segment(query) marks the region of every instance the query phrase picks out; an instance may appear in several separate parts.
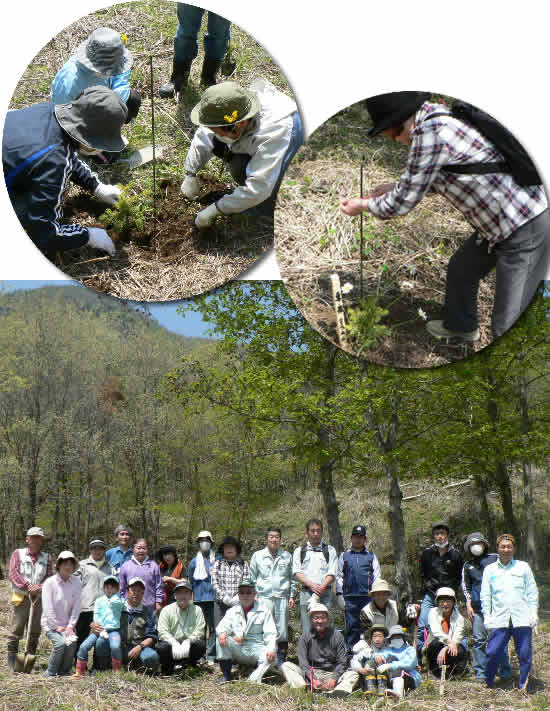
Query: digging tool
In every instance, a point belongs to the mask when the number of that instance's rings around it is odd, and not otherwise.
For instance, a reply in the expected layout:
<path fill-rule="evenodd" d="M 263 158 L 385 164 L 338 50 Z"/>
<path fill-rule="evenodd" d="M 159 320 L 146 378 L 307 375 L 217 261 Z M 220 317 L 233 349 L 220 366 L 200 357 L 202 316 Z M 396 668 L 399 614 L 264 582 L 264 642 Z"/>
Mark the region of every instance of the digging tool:
<path fill-rule="evenodd" d="M 130 168 L 135 168 L 145 164 L 154 159 L 162 158 L 164 153 L 168 148 L 165 146 L 156 146 L 154 151 L 153 149 L 153 145 L 149 145 L 135 151 L 127 158 L 118 160 L 118 164 L 122 164 L 126 165 Z"/>
<path fill-rule="evenodd" d="M 447 666 L 445 663 L 441 668 L 441 675 L 439 689 L 439 694 L 440 698 L 442 698 L 444 694 L 445 690 L 445 684 L 446 678 Z"/>
<path fill-rule="evenodd" d="M 28 654 L 29 643 L 32 626 L 35 605 L 38 598 L 31 599 L 31 604 L 29 616 L 27 623 L 27 630 L 25 646 L 25 653 L 18 653 L 15 660 L 14 671 L 19 672 L 30 673 L 34 665 L 36 659 L 36 655 Z"/>

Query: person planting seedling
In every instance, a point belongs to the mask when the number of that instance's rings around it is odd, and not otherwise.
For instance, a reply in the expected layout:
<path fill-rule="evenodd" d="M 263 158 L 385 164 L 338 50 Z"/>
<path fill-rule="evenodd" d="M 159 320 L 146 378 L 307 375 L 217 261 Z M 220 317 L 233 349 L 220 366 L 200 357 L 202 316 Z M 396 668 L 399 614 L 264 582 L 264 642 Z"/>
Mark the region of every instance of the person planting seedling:
<path fill-rule="evenodd" d="M 462 342 L 473 342 L 479 339 L 477 297 L 480 280 L 496 267 L 496 285 L 492 319 L 492 335 L 496 338 L 508 330 L 529 304 L 541 280 L 545 278 L 550 265 L 550 218 L 546 196 L 535 168 L 523 149 L 505 128 L 489 116 L 467 104 L 456 101 L 452 108 L 431 102 L 429 92 L 396 92 L 368 98 L 365 103 L 374 124 L 368 136 L 383 135 L 410 148 L 406 168 L 397 183 L 377 185 L 367 198 L 340 199 L 340 210 L 351 217 L 367 210 L 380 220 L 408 214 L 430 191 L 444 195 L 476 230 L 451 258 L 448 265 L 443 319 L 427 321 L 427 331 L 436 338 Z"/>
<path fill-rule="evenodd" d="M 185 161 L 185 178 L 180 190 L 187 199 L 195 200 L 199 197 L 200 185 L 197 174 L 214 155 L 226 162 L 229 170 L 238 186 L 233 192 L 214 202 L 198 213 L 194 224 L 200 229 L 210 227 L 218 215 L 244 214 L 255 217 L 272 216 L 278 190 L 288 165 L 303 142 L 302 124 L 295 102 L 264 79 L 256 79 L 248 89 L 229 81 L 209 87 L 191 113 L 191 121 L 199 127 L 195 133 Z"/>

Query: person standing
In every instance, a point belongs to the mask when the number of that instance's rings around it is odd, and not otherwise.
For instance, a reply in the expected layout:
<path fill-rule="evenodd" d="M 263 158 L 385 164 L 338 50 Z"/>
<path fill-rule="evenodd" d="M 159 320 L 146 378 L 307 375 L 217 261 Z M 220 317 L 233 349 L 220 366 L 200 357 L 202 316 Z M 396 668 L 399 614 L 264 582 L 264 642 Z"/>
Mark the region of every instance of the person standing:
<path fill-rule="evenodd" d="M 241 581 L 244 577 L 250 578 L 250 568 L 248 562 L 240 557 L 241 553 L 241 545 L 234 536 L 226 536 L 222 541 L 218 549 L 221 558 L 217 559 L 211 569 L 212 585 L 216 595 L 214 611 L 216 627 L 217 628 L 221 620 L 225 615 L 229 608 L 239 604 L 238 588 Z"/>
<path fill-rule="evenodd" d="M 532 664 L 532 632 L 538 621 L 538 589 L 529 563 L 514 559 L 516 549 L 514 536 L 507 534 L 503 534 L 497 537 L 497 547 L 498 561 L 490 564 L 485 568 L 481 585 L 481 606 L 485 626 L 489 632 L 489 640 L 487 650 L 487 662 L 485 674 L 487 686 L 492 689 L 497 669 L 510 638 L 514 637 L 514 643 L 520 666 L 519 689 L 526 689 Z"/>
<path fill-rule="evenodd" d="M 211 577 L 211 569 L 216 559 L 216 555 L 213 549 L 214 542 L 211 534 L 207 529 L 199 532 L 196 540 L 199 547 L 197 554 L 191 561 L 189 565 L 189 578 L 192 586 L 194 603 L 202 609 L 207 629 L 207 640 L 206 657 L 208 662 L 213 664 L 215 660 L 216 648 L 215 618 L 214 614 L 215 594 Z"/>
<path fill-rule="evenodd" d="M 285 662 L 288 649 L 288 623 L 289 609 L 293 609 L 295 605 L 294 598 L 297 586 L 292 573 L 292 555 L 281 548 L 281 529 L 277 527 L 270 527 L 266 533 L 266 547 L 252 555 L 250 563 L 251 578 L 255 585 L 258 598 L 271 610 L 277 629 L 277 660 L 279 666 Z"/>
<path fill-rule="evenodd" d="M 464 564 L 462 576 L 462 587 L 465 598 L 468 618 L 472 624 L 473 638 L 473 662 L 476 681 L 485 683 L 485 676 L 487 661 L 487 655 L 486 651 L 488 638 L 488 631 L 485 626 L 481 609 L 481 601 L 480 597 L 482 577 L 487 566 L 499 560 L 497 553 L 488 553 L 488 542 L 481 532 L 470 533 L 464 544 L 464 552 L 471 557 Z M 506 647 L 499 669 L 499 675 L 502 680 L 511 679 L 511 671 L 507 648 Z"/>
<path fill-rule="evenodd" d="M 300 605 L 302 634 L 310 629 L 309 606 L 313 595 L 315 595 L 313 602 L 321 602 L 329 611 L 332 604 L 332 584 L 336 578 L 338 561 L 336 551 L 333 547 L 322 541 L 323 527 L 321 520 L 313 518 L 307 522 L 306 527 L 307 542 L 293 551 L 293 575 L 302 585 L 300 596 Z"/>
<path fill-rule="evenodd" d="M 50 554 L 42 550 L 44 538 L 44 532 L 42 528 L 34 526 L 27 530 L 25 541 L 26 547 L 15 550 L 11 556 L 8 575 L 12 590 L 11 601 L 13 608 L 12 621 L 7 643 L 8 661 L 9 670 L 14 670 L 16 656 L 18 652 L 19 641 L 22 637 L 32 609 L 33 615 L 27 653 L 35 656 L 41 629 L 42 601 L 42 590 L 44 581 L 52 575 L 52 559 Z"/>
<path fill-rule="evenodd" d="M 422 552 L 420 560 L 420 575 L 422 583 L 423 598 L 418 621 L 417 640 L 417 652 L 419 663 L 421 663 L 421 655 L 424 644 L 425 630 L 427 626 L 429 612 L 436 604 L 435 596 L 438 589 L 442 587 L 452 588 L 456 595 L 461 583 L 463 560 L 461 553 L 455 548 L 449 544 L 449 525 L 443 521 L 433 523 L 432 530 L 433 544 Z"/>
<path fill-rule="evenodd" d="M 133 578 L 137 577 L 145 581 L 145 593 L 143 599 L 144 606 L 153 612 L 161 612 L 164 596 L 164 592 L 161 573 L 158 564 L 153 560 L 148 557 L 148 545 L 146 540 L 142 538 L 135 541 L 132 557 L 121 566 L 119 574 L 120 592 L 123 598 L 127 598 L 128 581 Z"/>
<path fill-rule="evenodd" d="M 178 556 L 176 546 L 169 544 L 161 546 L 155 557 L 160 569 L 161 573 L 164 590 L 163 607 L 174 602 L 174 590 L 176 585 L 182 580 L 188 580 L 188 572 L 183 563 Z"/>
<path fill-rule="evenodd" d="M 132 530 L 127 526 L 123 524 L 119 524 L 114 530 L 114 534 L 117 540 L 118 544 L 117 546 L 107 550 L 105 557 L 114 569 L 115 574 L 118 574 L 122 564 L 131 559 L 132 555 L 132 548 L 131 544 L 133 535 Z"/>
<path fill-rule="evenodd" d="M 362 525 L 355 525 L 351 533 L 351 547 L 346 551 L 341 553 L 338 560 L 337 589 L 337 597 L 342 596 L 345 604 L 346 642 L 350 651 L 359 640 L 361 632 L 360 625 L 360 615 L 362 608 L 368 604 L 371 599 L 370 594 L 373 584 L 381 576 L 380 565 L 376 555 L 366 548 L 366 528 Z"/>

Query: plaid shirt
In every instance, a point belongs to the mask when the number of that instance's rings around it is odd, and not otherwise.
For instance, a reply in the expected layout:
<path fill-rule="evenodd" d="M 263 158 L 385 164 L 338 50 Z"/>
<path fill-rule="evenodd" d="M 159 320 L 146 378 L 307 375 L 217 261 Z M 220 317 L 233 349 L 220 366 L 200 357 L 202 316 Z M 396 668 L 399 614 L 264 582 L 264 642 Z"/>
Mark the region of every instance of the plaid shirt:
<path fill-rule="evenodd" d="M 370 198 L 367 204 L 369 212 L 382 220 L 409 213 L 428 192 L 433 191 L 445 196 L 478 232 L 480 237 L 487 240 L 490 246 L 507 238 L 522 225 L 531 220 L 547 208 L 547 201 L 542 186 L 519 187 L 510 174 L 498 173 L 482 175 L 464 175 L 448 173 L 442 169 L 446 165 L 504 161 L 492 144 L 473 127 L 453 117 L 447 107 L 426 102 L 415 115 L 415 126 L 411 133 L 412 142 L 409 152 L 407 166 L 393 190 L 377 198 Z M 428 119 L 431 114 L 445 112 L 450 115 Z"/>
<path fill-rule="evenodd" d="M 217 559 L 211 569 L 211 578 L 217 601 L 223 601 L 223 597 L 233 597 L 238 594 L 238 587 L 242 578 L 251 576 L 250 568 L 248 562 L 244 560 L 236 560 L 230 565 L 226 559 Z"/>

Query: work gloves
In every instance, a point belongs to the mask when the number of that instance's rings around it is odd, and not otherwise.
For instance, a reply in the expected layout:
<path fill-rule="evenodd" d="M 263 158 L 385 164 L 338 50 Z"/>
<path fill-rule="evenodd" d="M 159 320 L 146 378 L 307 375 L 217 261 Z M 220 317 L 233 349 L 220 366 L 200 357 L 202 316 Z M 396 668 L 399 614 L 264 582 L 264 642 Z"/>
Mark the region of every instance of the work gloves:
<path fill-rule="evenodd" d="M 320 596 L 315 593 L 314 592 L 308 602 L 307 607 L 308 613 L 310 609 L 312 604 L 315 604 L 320 602 Z"/>
<path fill-rule="evenodd" d="M 376 669 L 377 673 L 381 673 L 382 674 L 386 673 L 389 669 L 390 668 L 390 664 L 389 663 L 385 663 L 385 664 L 378 665 Z"/>
<path fill-rule="evenodd" d="M 117 202 L 121 195 L 122 191 L 118 186 L 114 185 L 99 183 L 96 189 L 95 188 L 94 194 L 100 201 L 108 204 L 112 206 Z"/>
<path fill-rule="evenodd" d="M 114 256 L 116 252 L 116 248 L 113 242 L 105 230 L 101 228 L 88 227 L 88 237 L 89 237 L 87 245 L 100 250 L 107 252 L 110 256 Z"/>
<path fill-rule="evenodd" d="M 344 597 L 342 593 L 338 593 L 336 597 L 338 607 L 342 610 L 345 610 L 345 602 Z"/>
<path fill-rule="evenodd" d="M 190 645 L 191 643 L 189 639 L 187 639 L 180 643 L 175 640 L 171 643 L 172 652 L 172 656 L 174 660 L 180 660 L 189 657 L 190 651 Z"/>
<path fill-rule="evenodd" d="M 215 203 L 213 203 L 198 213 L 195 220 L 195 224 L 197 228 L 202 229 L 206 228 L 213 224 L 214 221 L 218 214 L 222 214 L 218 210 Z"/>
<path fill-rule="evenodd" d="M 227 595 L 223 597 L 222 601 L 226 606 L 231 607 L 236 605 L 239 604 L 239 600 L 238 595 L 232 596 Z"/>
<path fill-rule="evenodd" d="M 187 198 L 191 200 L 195 200 L 199 195 L 200 189 L 200 185 L 198 179 L 194 176 L 186 176 L 181 186 L 181 191 L 183 195 Z"/>

